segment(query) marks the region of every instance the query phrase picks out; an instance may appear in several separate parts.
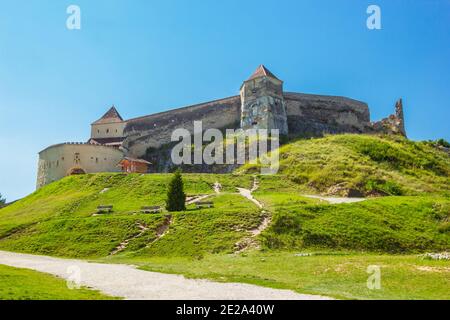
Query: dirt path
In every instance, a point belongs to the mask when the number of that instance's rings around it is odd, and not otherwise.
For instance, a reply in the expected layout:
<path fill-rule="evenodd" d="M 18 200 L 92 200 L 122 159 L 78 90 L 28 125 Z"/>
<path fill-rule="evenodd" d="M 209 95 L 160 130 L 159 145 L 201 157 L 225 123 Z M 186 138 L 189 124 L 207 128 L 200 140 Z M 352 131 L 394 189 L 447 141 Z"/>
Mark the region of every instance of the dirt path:
<path fill-rule="evenodd" d="M 130 238 L 125 240 L 118 245 L 110 254 L 110 255 L 114 255 L 126 249 L 130 241 L 131 241 L 142 236 L 149 228 L 146 226 L 142 224 L 138 223 L 137 225 L 140 231 L 139 232 L 139 233 L 134 236 Z"/>
<path fill-rule="evenodd" d="M 262 209 L 263 207 L 263 205 L 257 200 L 252 196 L 252 191 L 248 189 L 241 188 L 237 188 L 240 194 L 241 195 L 254 203 L 260 208 Z"/>
<path fill-rule="evenodd" d="M 235 253 L 240 253 L 251 248 L 259 248 L 259 245 L 255 238 L 259 235 L 270 225 L 271 221 L 271 217 L 270 212 L 266 211 L 267 210 L 262 210 L 263 218 L 259 226 L 249 231 L 250 233 L 250 237 L 245 238 L 237 243 L 235 245 Z M 252 193 L 259 188 L 259 184 L 256 177 L 254 177 L 252 189 L 250 190 L 243 188 L 237 188 L 240 194 L 244 197 L 256 204 L 259 208 L 264 209 L 264 205 L 253 197 Z"/>
<path fill-rule="evenodd" d="M 220 193 L 222 189 L 222 186 L 218 181 L 214 184 L 213 188 L 216 194 L 220 194 Z"/>
<path fill-rule="evenodd" d="M 194 196 L 190 198 L 186 201 L 186 205 L 188 205 L 200 202 L 205 199 L 212 196 L 213 195 L 202 195 L 198 196 Z"/>
<path fill-rule="evenodd" d="M 314 195 L 302 195 L 302 196 L 310 198 L 319 199 L 327 202 L 331 204 L 351 203 L 360 202 L 367 200 L 366 198 L 354 198 L 334 197 L 326 197 Z"/>
<path fill-rule="evenodd" d="M 66 279 L 74 279 L 73 270 L 77 270 L 80 281 L 80 285 L 99 290 L 108 295 L 136 300 L 140 299 L 157 300 L 165 299 L 172 300 L 192 300 L 196 299 L 229 300 L 243 299 L 266 300 L 292 300 L 297 299 L 308 300 L 329 299 L 329 298 L 315 295 L 299 294 L 292 291 L 266 288 L 252 285 L 237 283 L 220 283 L 204 280 L 187 279 L 182 276 L 137 270 L 134 266 L 126 265 L 90 263 L 86 261 L 56 258 L 0 251 L 0 264 L 21 268 L 25 268 L 51 274 Z"/>

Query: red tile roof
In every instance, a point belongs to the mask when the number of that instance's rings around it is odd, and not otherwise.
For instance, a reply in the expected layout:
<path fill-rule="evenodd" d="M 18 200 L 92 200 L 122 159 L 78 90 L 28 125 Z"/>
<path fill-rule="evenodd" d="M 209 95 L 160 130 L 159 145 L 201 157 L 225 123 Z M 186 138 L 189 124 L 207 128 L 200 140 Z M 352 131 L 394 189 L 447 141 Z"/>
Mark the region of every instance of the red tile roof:
<path fill-rule="evenodd" d="M 263 65 L 260 65 L 255 71 L 252 75 L 248 80 L 250 80 L 261 77 L 265 76 L 274 78 L 278 80 L 279 80 L 276 76 Z"/>
<path fill-rule="evenodd" d="M 125 157 L 118 163 L 120 163 L 126 160 L 132 162 L 134 162 L 146 164 L 152 164 L 152 163 L 142 159 L 131 158 L 129 157 Z"/>
<path fill-rule="evenodd" d="M 120 115 L 115 107 L 116 106 L 112 106 L 101 118 L 93 123 L 93 124 L 112 123 L 123 122 L 123 118 Z"/>

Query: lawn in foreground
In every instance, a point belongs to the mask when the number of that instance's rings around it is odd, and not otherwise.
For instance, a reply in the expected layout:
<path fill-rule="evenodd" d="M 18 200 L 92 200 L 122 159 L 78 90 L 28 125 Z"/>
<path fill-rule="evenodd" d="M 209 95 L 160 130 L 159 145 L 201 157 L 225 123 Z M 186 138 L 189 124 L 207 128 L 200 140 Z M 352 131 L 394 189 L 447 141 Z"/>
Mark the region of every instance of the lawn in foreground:
<path fill-rule="evenodd" d="M 107 300 L 115 298 L 104 295 L 96 291 L 85 288 L 75 289 L 72 290 L 68 288 L 65 280 L 43 273 L 31 270 L 11 267 L 0 264 L 0 300 Z"/>
<path fill-rule="evenodd" d="M 450 299 L 450 262 L 426 260 L 417 255 L 390 255 L 348 252 L 319 252 L 311 256 L 300 256 L 295 252 L 256 252 L 240 255 L 209 255 L 199 260 L 183 257 L 138 257 L 131 258 L 124 256 L 105 260 L 109 262 L 133 263 L 145 270 L 167 273 L 181 274 L 191 278 L 203 278 L 216 281 L 231 282 L 241 282 L 282 289 L 290 289 L 300 293 L 317 294 L 343 299 Z M 381 271 L 381 288 L 377 290 L 368 289 L 367 280 L 370 275 L 367 271 L 369 266 L 379 266 Z"/>

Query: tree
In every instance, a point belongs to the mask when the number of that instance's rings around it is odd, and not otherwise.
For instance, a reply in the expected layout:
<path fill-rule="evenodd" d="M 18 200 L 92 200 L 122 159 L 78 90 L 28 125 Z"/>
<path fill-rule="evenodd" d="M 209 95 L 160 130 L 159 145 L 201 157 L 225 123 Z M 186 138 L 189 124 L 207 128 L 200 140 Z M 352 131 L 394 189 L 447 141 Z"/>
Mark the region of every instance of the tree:
<path fill-rule="evenodd" d="M 6 199 L 2 197 L 1 192 L 0 195 L 0 208 L 4 207 L 6 202 Z"/>
<path fill-rule="evenodd" d="M 184 187 L 180 168 L 174 174 L 171 180 L 168 188 L 166 204 L 166 208 L 169 212 L 178 211 L 182 211 L 186 210 L 185 204 L 186 198 L 184 191 Z"/>

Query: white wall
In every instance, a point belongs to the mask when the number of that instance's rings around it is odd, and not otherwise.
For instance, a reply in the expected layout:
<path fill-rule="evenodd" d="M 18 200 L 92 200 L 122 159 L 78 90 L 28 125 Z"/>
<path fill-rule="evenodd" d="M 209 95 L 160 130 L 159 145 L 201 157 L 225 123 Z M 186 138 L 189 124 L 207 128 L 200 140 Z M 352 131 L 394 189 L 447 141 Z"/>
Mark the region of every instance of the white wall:
<path fill-rule="evenodd" d="M 72 168 L 77 167 L 82 168 L 86 173 L 109 172 L 120 172 L 121 170 L 117 165 L 123 157 L 122 151 L 110 147 L 88 144 L 59 144 L 47 148 L 39 153 L 39 157 L 37 183 L 37 189 L 47 184 L 65 177 Z"/>
<path fill-rule="evenodd" d="M 91 126 L 91 138 L 106 138 L 123 137 L 123 133 L 126 123 L 127 122 L 120 122 L 118 123 L 93 124 Z"/>

